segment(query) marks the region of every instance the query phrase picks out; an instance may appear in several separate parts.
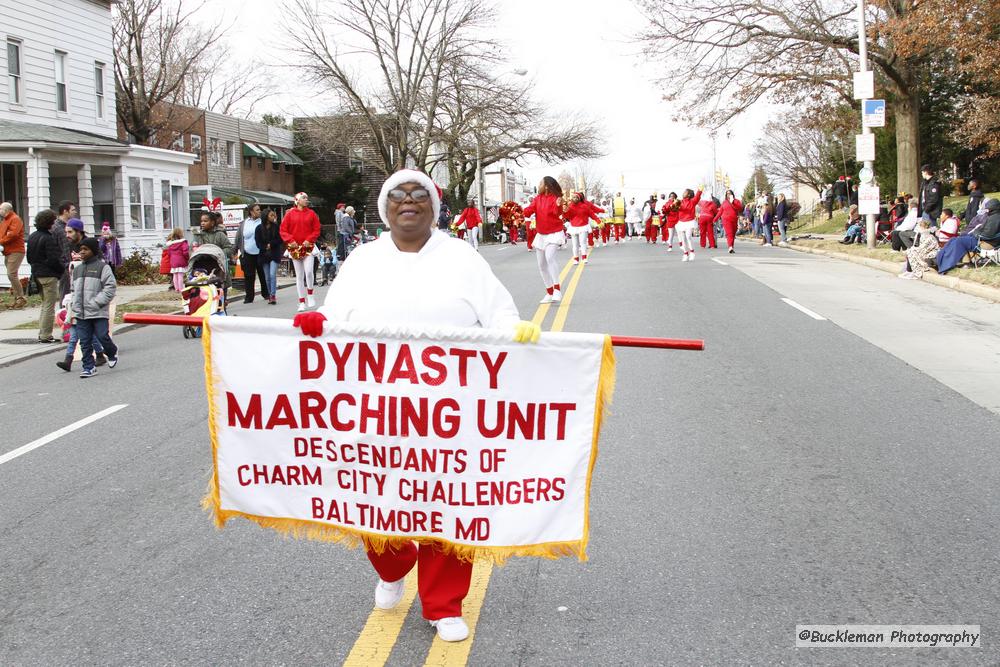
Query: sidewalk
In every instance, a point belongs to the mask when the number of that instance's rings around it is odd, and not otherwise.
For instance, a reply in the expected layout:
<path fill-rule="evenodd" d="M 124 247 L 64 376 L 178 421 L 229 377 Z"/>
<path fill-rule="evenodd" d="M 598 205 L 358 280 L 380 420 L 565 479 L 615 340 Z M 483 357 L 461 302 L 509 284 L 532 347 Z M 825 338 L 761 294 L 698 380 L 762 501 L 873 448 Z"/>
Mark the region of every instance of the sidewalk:
<path fill-rule="evenodd" d="M 54 335 L 61 341 L 53 344 L 42 344 L 37 342 L 38 336 L 37 327 L 27 328 L 15 328 L 39 320 L 41 310 L 38 306 L 19 310 L 10 310 L 0 311 L 0 368 L 31 358 L 55 352 L 64 352 L 66 345 L 61 340 L 58 326 Z M 121 310 L 123 306 L 132 305 L 128 310 L 136 310 L 144 305 L 148 311 L 179 313 L 182 303 L 176 292 L 168 291 L 166 284 L 118 286 L 115 307 Z M 142 325 L 119 323 L 112 326 L 112 333 L 117 335 Z M 278 277 L 278 289 L 295 285 L 294 278 L 286 277 Z M 243 293 L 235 287 L 230 293 L 230 298 L 242 297 Z"/>

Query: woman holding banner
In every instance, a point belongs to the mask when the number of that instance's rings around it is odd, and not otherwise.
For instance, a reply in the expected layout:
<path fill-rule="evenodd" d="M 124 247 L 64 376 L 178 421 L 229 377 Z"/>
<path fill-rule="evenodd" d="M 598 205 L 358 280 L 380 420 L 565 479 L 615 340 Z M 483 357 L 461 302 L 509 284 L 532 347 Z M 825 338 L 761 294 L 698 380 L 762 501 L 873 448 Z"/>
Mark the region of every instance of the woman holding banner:
<path fill-rule="evenodd" d="M 510 293 L 493 274 L 487 262 L 470 246 L 435 228 L 441 205 L 441 192 L 428 175 L 414 170 L 400 170 L 388 178 L 383 185 L 378 200 L 379 215 L 391 231 L 374 242 L 359 247 L 346 259 L 320 310 L 298 314 L 293 323 L 309 336 L 321 336 L 325 321 L 360 322 L 385 326 L 510 328 L 516 342 L 537 342 L 541 330 L 535 323 L 521 321 Z M 419 593 L 425 618 L 436 628 L 438 636 L 444 641 L 463 641 L 470 632 L 462 617 L 461 606 L 471 583 L 472 565 L 433 543 L 390 545 L 379 554 L 366 541 L 367 555 L 380 578 L 375 591 L 375 606 L 383 610 L 397 607 L 404 594 L 404 577 L 416 565 Z M 449 287 L 427 289 L 427 285 Z"/>

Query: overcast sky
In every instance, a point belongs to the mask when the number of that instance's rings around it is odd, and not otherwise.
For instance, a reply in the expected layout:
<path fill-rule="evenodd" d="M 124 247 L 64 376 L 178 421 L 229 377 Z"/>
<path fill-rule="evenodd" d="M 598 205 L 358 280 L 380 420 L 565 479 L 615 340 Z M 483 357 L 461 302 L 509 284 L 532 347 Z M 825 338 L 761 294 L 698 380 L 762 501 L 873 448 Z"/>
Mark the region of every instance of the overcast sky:
<path fill-rule="evenodd" d="M 654 191 L 678 190 L 712 180 L 712 142 L 707 133 L 671 122 L 674 111 L 662 98 L 656 79 L 664 75 L 683 76 L 683 72 L 665 73 L 662 65 L 645 63 L 634 40 L 646 22 L 629 0 L 498 0 L 499 18 L 494 38 L 508 48 L 512 70 L 523 69 L 536 85 L 536 97 L 554 112 L 581 111 L 599 120 L 604 127 L 603 140 L 607 155 L 591 165 L 609 188 L 617 189 L 623 178 L 626 195 L 645 196 Z M 238 59 L 254 55 L 267 64 L 288 62 L 284 52 L 290 36 L 280 31 L 281 0 L 209 0 L 204 19 L 221 19 L 232 26 L 227 47 Z M 762 107 L 731 123 L 717 138 L 716 157 L 720 169 L 730 174 L 735 191 L 741 191 L 753 168 L 752 146 L 769 111 Z M 257 108 L 258 112 L 279 110 L 289 116 L 330 111 L 328 105 L 297 81 L 294 70 L 279 68 L 277 78 L 280 89 L 290 93 Z M 534 162 L 523 170 L 533 181 L 546 173 L 555 176 L 565 168 L 572 172 L 574 165 L 542 165 Z"/>

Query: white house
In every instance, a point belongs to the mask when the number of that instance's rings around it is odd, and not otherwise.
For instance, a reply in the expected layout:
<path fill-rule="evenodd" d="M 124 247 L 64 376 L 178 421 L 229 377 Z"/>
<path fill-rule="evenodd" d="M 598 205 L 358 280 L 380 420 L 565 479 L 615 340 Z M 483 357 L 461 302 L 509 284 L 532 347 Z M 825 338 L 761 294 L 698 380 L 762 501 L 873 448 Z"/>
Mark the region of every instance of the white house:
<path fill-rule="evenodd" d="M 111 0 L 0 0 L 0 72 L 7 76 L 0 88 L 0 201 L 10 201 L 30 232 L 33 216 L 42 209 L 54 207 L 62 200 L 74 201 L 89 230 L 98 233 L 104 221 L 111 224 L 126 253 L 133 247 L 150 247 L 162 241 L 169 229 L 187 226 L 188 167 L 196 158 L 192 154 L 133 145 L 119 140 L 117 134 Z"/>

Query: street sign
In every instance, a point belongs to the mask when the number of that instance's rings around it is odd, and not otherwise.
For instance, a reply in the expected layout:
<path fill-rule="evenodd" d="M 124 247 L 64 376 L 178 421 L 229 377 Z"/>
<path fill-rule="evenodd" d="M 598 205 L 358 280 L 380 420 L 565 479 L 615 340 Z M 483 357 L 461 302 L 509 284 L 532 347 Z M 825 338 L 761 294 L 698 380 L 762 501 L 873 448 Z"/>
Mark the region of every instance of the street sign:
<path fill-rule="evenodd" d="M 885 127 L 886 121 L 886 104 L 885 100 L 866 99 L 863 102 L 863 120 L 864 126 L 872 128 L 877 127 Z"/>
<path fill-rule="evenodd" d="M 858 211 L 860 215 L 875 214 L 879 214 L 879 204 L 880 192 L 878 186 L 866 184 L 860 184 L 858 190 Z"/>
<path fill-rule="evenodd" d="M 853 95 L 855 100 L 864 100 L 874 98 L 874 72 L 870 70 L 866 71 L 853 73 Z"/>
<path fill-rule="evenodd" d="M 874 177 L 874 173 L 873 169 L 867 167 L 863 167 L 859 172 L 859 178 L 860 182 L 865 183 L 870 183 Z"/>
<path fill-rule="evenodd" d="M 875 134 L 861 134 L 856 136 L 856 159 L 858 162 L 875 161 Z"/>

